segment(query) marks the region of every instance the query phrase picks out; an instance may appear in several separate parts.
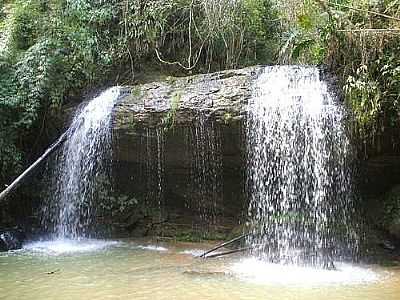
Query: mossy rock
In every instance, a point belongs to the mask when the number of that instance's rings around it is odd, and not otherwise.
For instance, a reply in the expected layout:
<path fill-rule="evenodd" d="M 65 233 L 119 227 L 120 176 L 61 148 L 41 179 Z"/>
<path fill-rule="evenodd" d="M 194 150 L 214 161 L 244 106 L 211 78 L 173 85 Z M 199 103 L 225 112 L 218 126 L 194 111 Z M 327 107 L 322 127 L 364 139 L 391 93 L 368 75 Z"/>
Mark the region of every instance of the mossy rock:
<path fill-rule="evenodd" d="M 398 185 L 393 188 L 385 195 L 384 200 L 384 210 L 383 223 L 384 227 L 389 233 L 395 237 L 400 240 L 400 185 Z"/>

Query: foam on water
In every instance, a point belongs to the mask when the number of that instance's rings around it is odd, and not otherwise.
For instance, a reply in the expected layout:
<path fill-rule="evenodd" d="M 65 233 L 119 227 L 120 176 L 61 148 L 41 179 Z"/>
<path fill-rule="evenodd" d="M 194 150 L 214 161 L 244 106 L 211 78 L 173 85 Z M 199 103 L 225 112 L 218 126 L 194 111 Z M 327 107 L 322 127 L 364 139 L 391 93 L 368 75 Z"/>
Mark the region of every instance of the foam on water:
<path fill-rule="evenodd" d="M 141 245 L 137 247 L 137 248 L 145 250 L 158 251 L 168 251 L 168 249 L 164 247 L 160 246 L 153 245 L 149 245 L 143 246 L 145 245 Z"/>
<path fill-rule="evenodd" d="M 349 285 L 370 284 L 381 280 L 383 276 L 369 269 L 349 264 L 336 264 L 336 270 L 331 270 L 319 269 L 308 267 L 303 267 L 292 265 L 275 264 L 260 260 L 256 258 L 246 258 L 232 265 L 231 271 L 243 280 L 258 284 L 294 286 L 310 286 L 333 285 Z"/>
<path fill-rule="evenodd" d="M 181 254 L 190 255 L 197 257 L 198 257 L 204 253 L 205 251 L 206 250 L 198 249 L 188 249 L 180 252 Z"/>
<path fill-rule="evenodd" d="M 88 239 L 73 240 L 67 239 L 58 239 L 60 240 L 44 241 L 38 241 L 29 243 L 25 245 L 23 249 L 33 252 L 38 252 L 43 254 L 52 255 L 72 254 L 76 253 L 91 252 L 102 250 L 119 244 L 119 241 L 111 241 Z"/>

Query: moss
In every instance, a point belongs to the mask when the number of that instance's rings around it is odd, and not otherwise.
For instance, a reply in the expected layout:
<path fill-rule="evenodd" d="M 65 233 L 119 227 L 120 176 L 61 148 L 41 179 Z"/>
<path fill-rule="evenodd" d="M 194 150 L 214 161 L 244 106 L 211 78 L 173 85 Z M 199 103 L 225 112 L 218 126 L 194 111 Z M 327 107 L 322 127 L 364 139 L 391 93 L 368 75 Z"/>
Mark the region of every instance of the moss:
<path fill-rule="evenodd" d="M 232 120 L 232 114 L 230 112 L 226 112 L 225 114 L 224 112 L 223 119 L 224 124 L 228 125 Z"/>
<path fill-rule="evenodd" d="M 226 235 L 218 232 L 201 232 L 194 230 L 189 230 L 187 231 L 177 232 L 174 237 L 177 241 L 184 242 L 193 242 L 212 241 L 217 241 L 224 240 L 228 237 Z"/>
<path fill-rule="evenodd" d="M 171 84 L 174 84 L 176 81 L 178 79 L 172 76 L 167 76 L 165 79 L 165 81 Z"/>
<path fill-rule="evenodd" d="M 140 87 L 139 86 L 136 86 L 132 87 L 131 91 L 131 95 L 137 98 L 141 97 L 142 95 L 142 91 Z"/>
<path fill-rule="evenodd" d="M 170 109 L 167 113 L 165 117 L 163 118 L 162 122 L 165 130 L 168 130 L 174 127 L 176 118 L 176 113 L 179 107 L 180 102 L 182 97 L 182 95 L 181 91 L 177 91 L 172 95 L 170 103 Z"/>

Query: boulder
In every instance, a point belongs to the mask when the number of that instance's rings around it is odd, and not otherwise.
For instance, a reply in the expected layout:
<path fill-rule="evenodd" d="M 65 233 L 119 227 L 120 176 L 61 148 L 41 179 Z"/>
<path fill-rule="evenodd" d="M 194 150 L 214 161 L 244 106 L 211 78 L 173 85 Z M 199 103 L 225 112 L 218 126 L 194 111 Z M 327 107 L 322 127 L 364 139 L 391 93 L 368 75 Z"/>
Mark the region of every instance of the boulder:
<path fill-rule="evenodd" d="M 0 251 L 5 251 L 21 249 L 24 241 L 26 237 L 24 232 L 20 229 L 8 229 L 6 230 L 0 230 Z"/>

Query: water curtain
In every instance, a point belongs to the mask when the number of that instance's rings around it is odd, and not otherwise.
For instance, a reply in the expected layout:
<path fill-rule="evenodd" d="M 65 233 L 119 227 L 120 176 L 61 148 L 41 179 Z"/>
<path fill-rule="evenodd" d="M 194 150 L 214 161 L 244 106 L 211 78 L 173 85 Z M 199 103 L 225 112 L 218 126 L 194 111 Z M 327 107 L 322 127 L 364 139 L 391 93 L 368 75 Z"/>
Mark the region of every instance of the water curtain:
<path fill-rule="evenodd" d="M 334 260 L 353 256 L 358 248 L 358 238 L 353 226 L 354 208 L 352 189 L 351 162 L 351 147 L 345 126 L 345 110 L 329 91 L 326 82 L 320 79 L 320 71 L 313 67 L 287 66 L 266 67 L 255 83 L 253 96 L 249 104 L 247 127 L 247 189 L 250 200 L 248 213 L 251 233 L 247 240 L 256 255 L 273 262 L 296 264 L 327 265 Z"/>

